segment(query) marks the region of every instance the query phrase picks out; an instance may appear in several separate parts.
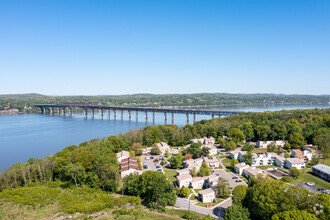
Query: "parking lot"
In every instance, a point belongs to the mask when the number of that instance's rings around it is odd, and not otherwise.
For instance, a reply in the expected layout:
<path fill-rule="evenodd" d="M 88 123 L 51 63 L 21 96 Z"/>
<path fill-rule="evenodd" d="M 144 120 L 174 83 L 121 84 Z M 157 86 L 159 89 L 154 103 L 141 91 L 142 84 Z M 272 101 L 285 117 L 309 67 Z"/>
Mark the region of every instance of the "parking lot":
<path fill-rule="evenodd" d="M 219 177 L 221 177 L 227 180 L 228 180 L 229 186 L 230 184 L 230 187 L 234 188 L 239 185 L 248 185 L 233 173 L 228 173 L 225 171 L 221 169 L 216 169 L 213 174 L 214 174 Z M 239 181 L 241 182 L 238 182 Z"/>
<path fill-rule="evenodd" d="M 159 156 L 149 156 L 145 157 L 141 157 L 141 159 L 144 171 L 145 170 L 156 171 L 161 169 L 162 171 L 163 173 L 163 171 L 160 165 Z"/>
<path fill-rule="evenodd" d="M 310 186 L 305 183 L 296 183 L 298 184 L 293 184 L 301 188 L 303 188 L 309 190 L 310 192 L 321 193 L 323 192 L 323 189 L 319 188 L 314 185 L 315 186 Z"/>

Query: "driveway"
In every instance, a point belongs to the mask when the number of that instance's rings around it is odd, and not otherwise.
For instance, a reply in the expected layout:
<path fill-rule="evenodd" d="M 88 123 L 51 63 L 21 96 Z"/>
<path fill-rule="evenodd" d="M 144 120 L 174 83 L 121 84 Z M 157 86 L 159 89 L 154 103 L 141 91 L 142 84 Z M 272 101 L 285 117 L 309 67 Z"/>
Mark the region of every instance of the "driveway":
<path fill-rule="evenodd" d="M 318 190 L 321 189 L 315 186 L 309 186 L 305 183 L 298 183 L 296 184 L 292 184 L 297 186 L 298 186 L 298 187 L 306 189 L 310 191 L 311 192 L 318 193 L 322 193 L 322 190 Z"/>
<path fill-rule="evenodd" d="M 218 213 L 213 212 L 215 211 L 214 208 L 206 208 L 195 205 L 193 204 L 198 203 L 194 200 L 189 200 L 181 198 L 177 198 L 175 206 L 180 207 L 178 208 L 188 210 L 190 209 L 192 211 L 203 214 L 204 215 L 208 215 L 208 214 L 215 218 L 219 217 L 218 216 Z M 190 206 L 189 208 L 189 204 L 190 202 Z"/>

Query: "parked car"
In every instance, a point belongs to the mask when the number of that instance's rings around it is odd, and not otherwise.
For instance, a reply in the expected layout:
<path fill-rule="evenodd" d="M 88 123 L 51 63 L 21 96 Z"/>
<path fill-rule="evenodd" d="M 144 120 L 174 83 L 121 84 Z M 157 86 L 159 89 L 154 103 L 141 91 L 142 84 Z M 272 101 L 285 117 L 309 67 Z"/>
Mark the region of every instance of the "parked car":
<path fill-rule="evenodd" d="M 162 169 L 157 169 L 158 172 L 162 172 Z"/>
<path fill-rule="evenodd" d="M 149 157 L 144 158 L 147 160 L 148 160 L 151 158 Z"/>
<path fill-rule="evenodd" d="M 239 178 L 235 176 L 233 177 L 231 178 L 233 179 L 237 179 Z"/>
<path fill-rule="evenodd" d="M 152 156 L 150 156 L 150 159 L 154 159 L 154 157 Z"/>
<path fill-rule="evenodd" d="M 306 185 L 310 186 L 314 186 L 315 184 L 312 182 L 306 182 Z"/>
<path fill-rule="evenodd" d="M 148 166 L 146 165 L 143 166 L 144 169 L 148 169 Z"/>
<path fill-rule="evenodd" d="M 243 181 L 238 179 L 234 182 L 241 182 Z"/>
<path fill-rule="evenodd" d="M 330 195 L 330 190 L 323 190 L 323 193 Z"/>
<path fill-rule="evenodd" d="M 161 168 L 158 164 L 156 167 L 157 168 Z"/>

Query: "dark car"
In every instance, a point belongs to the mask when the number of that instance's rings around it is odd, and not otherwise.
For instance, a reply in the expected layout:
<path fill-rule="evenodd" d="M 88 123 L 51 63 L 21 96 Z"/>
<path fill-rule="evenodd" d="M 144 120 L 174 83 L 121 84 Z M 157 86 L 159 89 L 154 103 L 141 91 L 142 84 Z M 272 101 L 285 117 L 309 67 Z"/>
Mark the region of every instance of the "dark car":
<path fill-rule="evenodd" d="M 238 180 L 238 179 L 234 182 L 242 182 L 242 180 Z"/>
<path fill-rule="evenodd" d="M 238 179 L 238 177 L 232 177 L 232 179 Z"/>

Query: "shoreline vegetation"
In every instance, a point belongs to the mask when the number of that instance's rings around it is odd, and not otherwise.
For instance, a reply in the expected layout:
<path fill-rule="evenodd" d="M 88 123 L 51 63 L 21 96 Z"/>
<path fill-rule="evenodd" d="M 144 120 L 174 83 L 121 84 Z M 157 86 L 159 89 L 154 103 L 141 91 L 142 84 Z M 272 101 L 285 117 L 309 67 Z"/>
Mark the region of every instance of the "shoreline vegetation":
<path fill-rule="evenodd" d="M 201 93 L 199 94 L 164 94 L 160 95 L 152 94 L 115 95 L 93 96 L 48 96 L 40 94 L 26 94 L 0 95 L 0 111 L 12 109 L 17 109 L 21 112 L 40 112 L 40 109 L 32 106 L 36 104 L 47 104 L 70 103 L 85 103 L 97 105 L 110 106 L 143 107 L 180 108 L 209 107 L 235 105 L 317 105 L 329 105 L 330 101 L 330 95 L 293 95 L 271 94 L 238 94 L 216 93 Z"/>
<path fill-rule="evenodd" d="M 174 206 L 176 198 L 175 187 L 169 182 L 174 179 L 174 172 L 168 172 L 162 173 L 148 170 L 141 175 L 130 175 L 122 179 L 120 175 L 120 167 L 115 154 L 124 150 L 135 156 L 141 155 L 143 148 L 155 146 L 156 143 L 165 142 L 172 146 L 186 146 L 192 138 L 214 137 L 219 145 L 228 150 L 234 150 L 241 141 L 274 140 L 288 140 L 288 144 L 284 148 L 272 149 L 279 153 L 293 149 L 299 149 L 306 144 L 317 145 L 324 158 L 328 158 L 330 154 L 330 109 L 299 110 L 286 110 L 274 112 L 266 112 L 254 114 L 248 113 L 222 118 L 216 118 L 197 122 L 193 125 L 189 124 L 183 127 L 172 125 L 149 126 L 139 129 L 130 131 L 122 135 L 90 140 L 79 145 L 71 145 L 53 155 L 49 155 L 43 159 L 31 158 L 25 163 L 17 163 L 0 173 L 0 215 L 4 215 L 9 218 L 14 214 L 8 211 L 10 204 L 17 204 L 23 209 L 30 209 L 32 213 L 42 207 L 50 208 L 50 204 L 56 205 L 49 217 L 58 213 L 71 214 L 82 213 L 86 216 L 90 214 L 109 211 L 108 215 L 117 219 L 126 219 L 122 216 L 139 216 L 135 211 L 136 207 L 141 213 L 154 215 L 150 212 L 156 211 L 169 216 L 166 206 Z M 257 179 L 253 182 L 249 181 L 249 186 L 241 197 L 242 201 L 235 200 L 235 204 L 230 208 L 228 213 L 237 211 L 245 213 L 253 219 L 264 219 L 269 220 L 276 216 L 281 216 L 283 212 L 305 212 L 315 218 L 324 219 L 330 214 L 330 196 L 323 194 L 315 194 L 294 186 L 288 186 L 282 181 L 263 179 Z M 191 219 L 211 219 L 203 216 L 191 217 L 191 213 L 180 210 L 171 211 L 180 213 L 172 213 L 180 218 Z M 184 155 L 188 155 L 187 151 L 183 150 L 173 160 L 180 168 Z M 316 204 L 322 204 L 322 212 L 317 212 L 312 207 Z M 302 196 L 297 204 L 295 192 L 299 192 Z M 284 196 L 283 192 L 287 186 L 289 190 Z M 260 201 L 267 197 L 267 201 Z M 144 212 L 146 208 L 151 211 Z M 232 138 L 227 140 L 223 137 Z"/>

